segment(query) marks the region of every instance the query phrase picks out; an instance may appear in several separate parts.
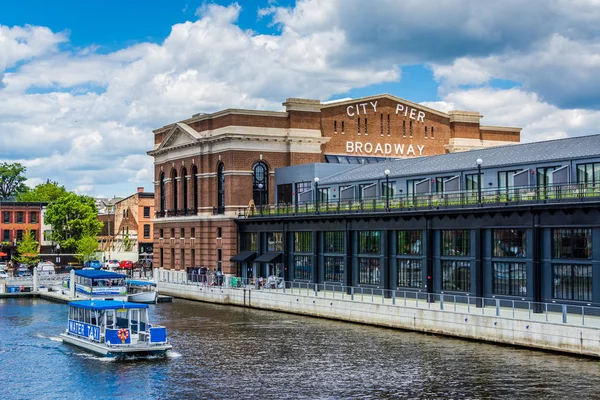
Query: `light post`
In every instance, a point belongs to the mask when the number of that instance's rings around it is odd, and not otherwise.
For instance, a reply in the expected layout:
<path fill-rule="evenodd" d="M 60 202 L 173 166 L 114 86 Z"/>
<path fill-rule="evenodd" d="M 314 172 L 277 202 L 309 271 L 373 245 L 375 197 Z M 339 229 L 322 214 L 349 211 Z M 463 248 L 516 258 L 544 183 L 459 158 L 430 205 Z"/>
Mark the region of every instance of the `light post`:
<path fill-rule="evenodd" d="M 259 194 L 259 206 L 261 216 L 263 213 L 262 207 L 263 208 L 262 204 L 263 192 L 262 192 L 264 185 L 261 183 L 258 184 Z"/>
<path fill-rule="evenodd" d="M 318 188 L 319 178 L 317 177 L 314 178 L 315 185 L 316 203 L 315 201 L 316 207 L 316 211 L 318 214 L 319 210 L 319 190 Z"/>
<path fill-rule="evenodd" d="M 60 245 L 61 244 L 57 243 L 55 249 L 56 255 L 57 253 L 56 260 L 56 264 L 59 265 L 60 261 Z"/>
<path fill-rule="evenodd" d="M 389 180 L 390 170 L 388 169 L 387 168 L 384 172 L 386 180 L 386 188 L 385 192 L 386 200 L 386 211 L 389 211 L 389 190 L 390 192 L 389 184 Z"/>
<path fill-rule="evenodd" d="M 483 161 L 480 157 L 476 160 L 476 164 L 478 169 L 478 206 L 481 207 L 482 200 L 481 187 L 482 189 L 481 182 L 481 167 L 483 163 Z"/>

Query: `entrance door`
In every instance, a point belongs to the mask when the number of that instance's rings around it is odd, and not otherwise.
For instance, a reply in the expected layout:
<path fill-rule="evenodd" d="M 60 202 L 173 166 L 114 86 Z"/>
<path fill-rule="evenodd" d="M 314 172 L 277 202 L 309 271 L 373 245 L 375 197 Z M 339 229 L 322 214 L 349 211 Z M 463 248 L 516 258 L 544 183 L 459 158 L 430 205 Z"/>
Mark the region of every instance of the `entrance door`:
<path fill-rule="evenodd" d="M 136 343 L 138 341 L 139 337 L 139 328 L 140 314 L 140 310 L 138 309 L 132 309 L 130 310 L 129 321 L 129 326 L 131 337 L 131 341 L 132 343 Z"/>

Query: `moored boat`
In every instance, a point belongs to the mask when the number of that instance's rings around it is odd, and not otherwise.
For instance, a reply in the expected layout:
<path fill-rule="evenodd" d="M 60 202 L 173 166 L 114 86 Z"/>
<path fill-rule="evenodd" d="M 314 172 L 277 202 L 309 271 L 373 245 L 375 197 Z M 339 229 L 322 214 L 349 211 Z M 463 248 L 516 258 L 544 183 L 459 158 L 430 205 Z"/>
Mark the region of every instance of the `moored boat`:
<path fill-rule="evenodd" d="M 127 301 L 137 303 L 156 304 L 158 297 L 157 286 L 155 282 L 150 281 L 140 280 L 132 280 L 128 279 L 126 283 L 127 283 Z"/>
<path fill-rule="evenodd" d="M 99 270 L 79 270 L 75 272 L 75 293 L 77 297 L 82 297 L 90 299 L 120 300 L 127 301 L 126 276 L 115 272 Z M 71 284 L 69 282 L 67 286 Z"/>
<path fill-rule="evenodd" d="M 114 357 L 164 355 L 173 346 L 168 342 L 166 328 L 162 326 L 154 326 L 149 323 L 148 316 L 148 305 L 114 300 L 82 300 L 69 302 L 68 326 L 64 333 L 59 334 L 64 342 L 103 356 Z"/>

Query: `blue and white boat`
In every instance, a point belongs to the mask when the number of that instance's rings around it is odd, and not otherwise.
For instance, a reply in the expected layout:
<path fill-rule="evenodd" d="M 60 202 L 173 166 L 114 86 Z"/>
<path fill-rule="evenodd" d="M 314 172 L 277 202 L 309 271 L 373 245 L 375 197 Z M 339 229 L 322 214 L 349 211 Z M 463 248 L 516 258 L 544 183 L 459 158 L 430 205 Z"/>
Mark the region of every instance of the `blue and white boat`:
<path fill-rule="evenodd" d="M 148 316 L 148 305 L 114 300 L 78 300 L 69 302 L 68 326 L 64 333 L 60 334 L 62 341 L 100 355 L 110 357 L 165 355 L 172 347 L 167 338 L 166 328 L 162 326 L 154 326 L 149 323 Z"/>
<path fill-rule="evenodd" d="M 158 298 L 157 285 L 153 281 L 139 280 L 127 279 L 127 301 L 137 303 L 153 304 L 157 303 Z"/>
<path fill-rule="evenodd" d="M 99 270 L 79 270 L 75 272 L 75 293 L 77 297 L 82 297 L 90 299 L 121 300 L 127 301 L 126 275 L 115 273 L 115 272 Z"/>

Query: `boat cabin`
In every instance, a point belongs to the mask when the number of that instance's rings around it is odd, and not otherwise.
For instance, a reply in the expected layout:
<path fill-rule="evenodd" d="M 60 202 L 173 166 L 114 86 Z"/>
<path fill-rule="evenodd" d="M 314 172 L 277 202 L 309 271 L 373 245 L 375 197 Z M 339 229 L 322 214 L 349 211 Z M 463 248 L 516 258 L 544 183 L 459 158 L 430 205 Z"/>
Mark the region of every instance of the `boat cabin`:
<path fill-rule="evenodd" d="M 75 287 L 76 295 L 81 297 L 111 300 L 126 300 L 127 293 L 126 282 L 126 276 L 115 272 L 99 270 L 79 270 L 75 272 Z"/>

